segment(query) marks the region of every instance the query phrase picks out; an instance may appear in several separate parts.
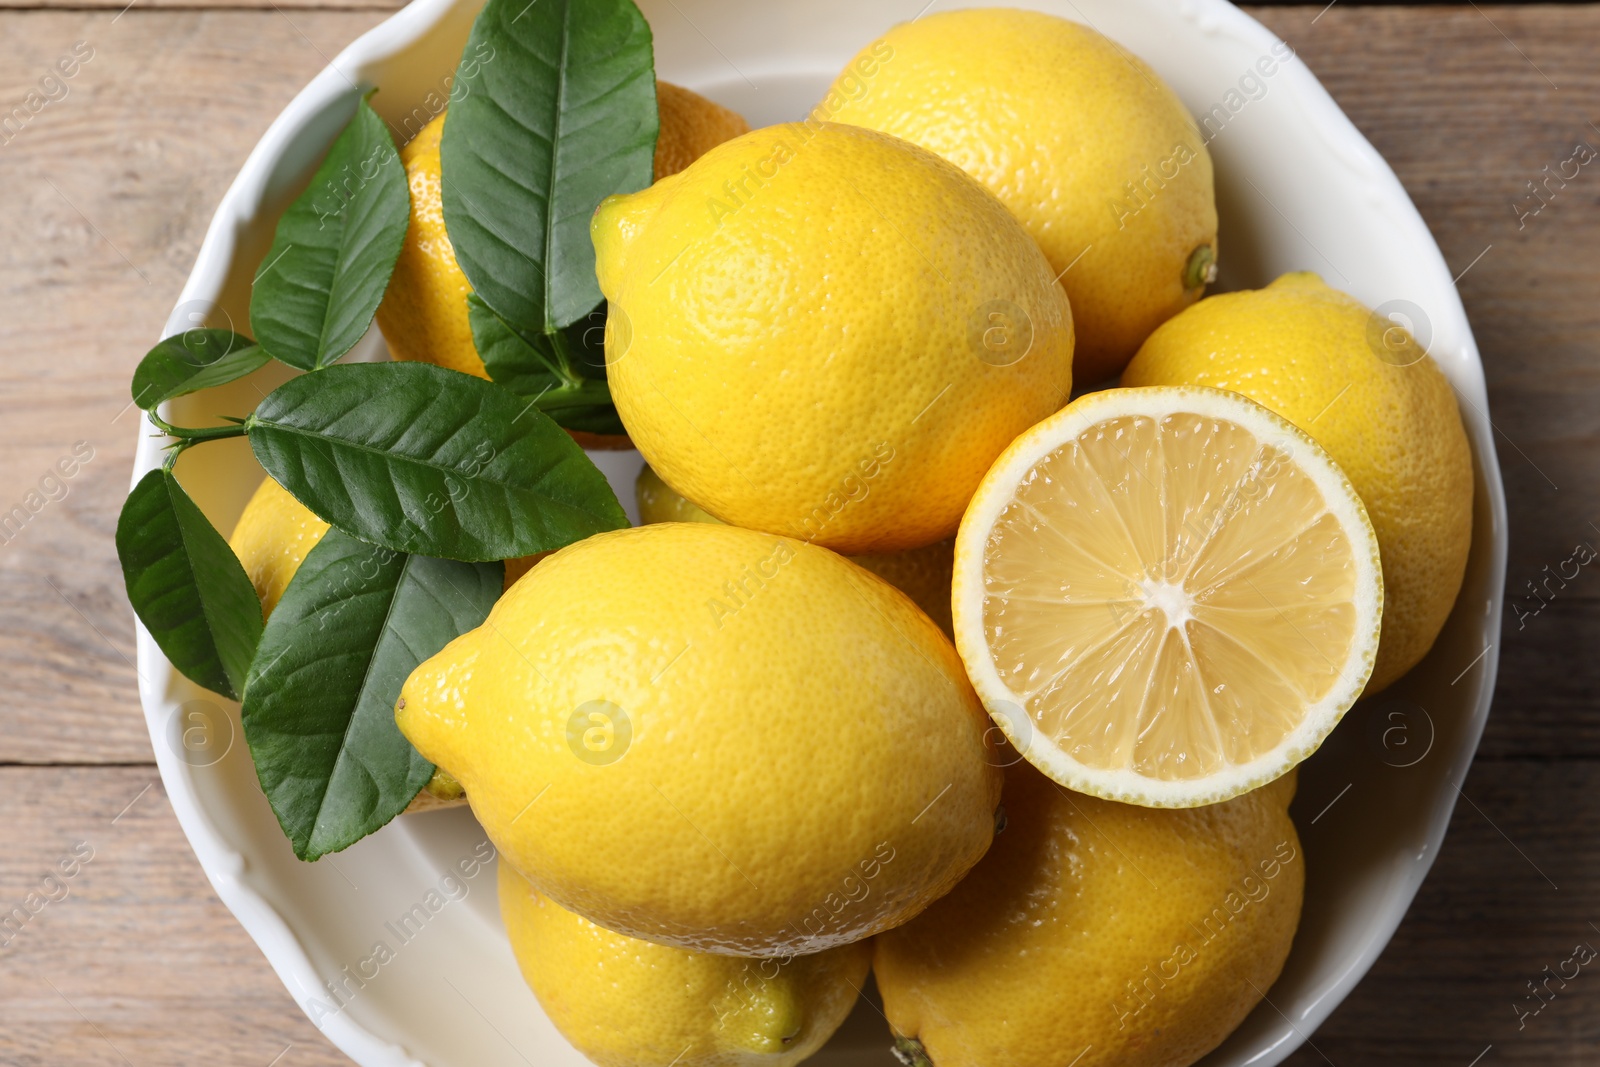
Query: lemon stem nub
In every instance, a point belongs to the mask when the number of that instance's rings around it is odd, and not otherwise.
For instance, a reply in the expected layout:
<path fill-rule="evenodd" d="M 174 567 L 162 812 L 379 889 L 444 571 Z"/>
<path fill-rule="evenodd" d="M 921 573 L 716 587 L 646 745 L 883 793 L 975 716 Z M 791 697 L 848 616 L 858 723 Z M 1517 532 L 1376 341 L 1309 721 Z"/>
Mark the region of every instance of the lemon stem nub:
<path fill-rule="evenodd" d="M 913 1038 L 897 1037 L 892 1050 L 896 1059 L 906 1067 L 934 1067 L 921 1042 Z"/>
<path fill-rule="evenodd" d="M 1193 250 L 1185 268 L 1184 283 L 1186 289 L 1198 288 L 1215 281 L 1217 273 L 1215 250 L 1209 243 L 1197 247 Z"/>

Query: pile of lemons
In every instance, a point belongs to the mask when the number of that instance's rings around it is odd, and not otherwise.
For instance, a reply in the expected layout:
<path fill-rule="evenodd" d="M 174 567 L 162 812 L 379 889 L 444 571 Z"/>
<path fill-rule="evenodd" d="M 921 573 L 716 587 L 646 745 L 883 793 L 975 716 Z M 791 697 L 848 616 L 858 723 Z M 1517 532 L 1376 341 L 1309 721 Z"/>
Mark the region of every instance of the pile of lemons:
<path fill-rule="evenodd" d="M 874 973 L 900 1060 L 938 1067 L 1188 1065 L 1222 1042 L 1278 978 L 1298 925 L 1306 861 L 1288 813 L 1296 770 L 1357 698 L 1390 684 L 1426 654 L 1455 602 L 1470 542 L 1471 456 L 1449 384 L 1403 331 L 1372 344 L 1371 312 L 1308 273 L 1202 300 L 1219 256 L 1211 158 L 1191 116 L 1148 65 L 1092 30 L 1042 14 L 988 9 L 925 16 L 865 47 L 806 121 L 759 129 L 695 94 L 663 84 L 655 184 L 604 202 L 591 225 L 607 307 L 606 371 L 628 437 L 649 462 L 637 488 L 644 523 L 508 567 L 508 589 L 487 621 L 417 668 L 395 710 L 403 734 L 441 770 L 429 793 L 465 797 L 499 851 L 502 912 L 523 973 L 550 1018 L 580 1051 L 605 1067 L 797 1064 L 829 1039 Z M 440 207 L 439 119 L 404 149 L 414 216 L 379 321 L 394 354 L 483 375 Z M 325 527 L 269 480 L 242 519 L 233 541 L 268 610 Z"/>

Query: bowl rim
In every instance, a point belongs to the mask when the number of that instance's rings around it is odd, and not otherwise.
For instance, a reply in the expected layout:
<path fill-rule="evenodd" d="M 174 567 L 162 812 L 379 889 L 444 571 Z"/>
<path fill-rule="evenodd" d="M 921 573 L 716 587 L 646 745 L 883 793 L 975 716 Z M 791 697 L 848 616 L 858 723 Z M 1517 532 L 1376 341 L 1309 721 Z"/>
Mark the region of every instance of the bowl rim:
<path fill-rule="evenodd" d="M 1345 971 L 1294 1021 L 1285 1016 L 1290 1032 L 1246 1062 L 1265 1066 L 1285 1059 L 1327 1018 L 1371 968 L 1392 937 L 1437 856 L 1487 720 L 1498 670 L 1508 538 L 1505 493 L 1490 420 L 1482 361 L 1452 277 L 1435 239 L 1394 172 L 1303 62 L 1284 65 L 1279 74 L 1291 86 L 1299 109 L 1361 169 L 1370 191 L 1391 209 L 1392 221 L 1401 227 L 1449 303 L 1435 310 L 1458 322 L 1462 362 L 1450 375 L 1457 394 L 1471 408 L 1461 413 L 1472 443 L 1487 512 L 1489 594 L 1483 631 L 1487 641 L 1465 731 L 1471 742 L 1457 753 L 1447 775 L 1455 790 L 1437 790 L 1430 800 L 1426 852 L 1407 873 L 1395 896 L 1405 900 L 1367 927 L 1362 945 Z M 349 44 L 288 103 L 253 148 L 218 205 L 162 336 L 184 329 L 189 308 L 216 306 L 243 230 L 265 202 L 272 167 L 319 115 L 355 97 L 356 74 L 420 40 L 453 12 L 475 12 L 482 0 L 413 0 Z M 168 693 L 175 672 L 143 625 L 135 618 L 139 694 L 161 779 L 179 823 L 214 891 L 255 943 L 289 991 L 320 988 L 321 980 L 295 930 L 264 896 L 243 878 L 248 861 L 201 806 L 189 766 L 161 740 L 173 705 Z M 1204 28 L 1220 28 L 1266 53 L 1280 38 L 1227 0 L 1148 0 Z M 312 1022 L 342 1052 L 360 1064 L 422 1065 L 402 1048 L 341 1013 Z M 154 424 L 142 413 L 130 487 L 162 461 Z"/>

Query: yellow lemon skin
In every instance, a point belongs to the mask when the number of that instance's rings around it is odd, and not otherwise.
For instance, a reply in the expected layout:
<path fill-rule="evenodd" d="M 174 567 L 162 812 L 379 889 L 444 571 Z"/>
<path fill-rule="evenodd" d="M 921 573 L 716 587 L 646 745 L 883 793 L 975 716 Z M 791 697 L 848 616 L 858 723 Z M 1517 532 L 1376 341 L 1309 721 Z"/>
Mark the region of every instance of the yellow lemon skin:
<path fill-rule="evenodd" d="M 446 368 L 482 377 L 488 376 L 471 336 L 467 299 L 473 289 L 458 264 L 444 224 L 440 148 L 446 111 L 428 123 L 399 153 L 407 173 L 411 204 L 409 226 L 384 297 L 375 316 L 390 352 L 396 359 L 434 363 Z"/>
<path fill-rule="evenodd" d="M 849 557 L 853 562 L 877 575 L 909 596 L 948 636 L 953 635 L 951 589 L 954 561 L 954 540 L 945 540 L 915 549 L 876 555 L 857 555 Z M 721 521 L 671 488 L 647 464 L 636 481 L 636 492 L 641 518 L 644 523 L 671 522 L 704 522 L 717 523 Z"/>
<path fill-rule="evenodd" d="M 695 522 L 721 524 L 721 521 L 667 485 L 653 469 L 647 465 L 641 471 L 636 481 L 636 498 L 642 523 L 647 524 L 670 522 Z"/>
<path fill-rule="evenodd" d="M 657 95 L 660 129 L 654 156 L 654 176 L 657 180 L 680 172 L 712 148 L 749 131 L 750 127 L 742 116 L 691 91 L 665 82 L 657 81 Z"/>
<path fill-rule="evenodd" d="M 816 1052 L 847 1018 L 871 967 L 871 941 L 861 941 L 809 956 L 762 960 L 704 953 L 656 944 L 614 933 L 560 907 L 540 893 L 508 864 L 499 864 L 500 909 L 523 976 L 549 1017 L 569 1042 L 599 1067 L 792 1067 Z"/>
<path fill-rule="evenodd" d="M 392 355 L 397 359 L 428 362 L 481 377 L 488 377 L 472 338 L 466 300 L 473 289 L 458 264 L 443 220 L 440 146 L 447 110 L 429 122 L 399 151 L 407 172 L 411 203 L 409 227 L 387 291 L 376 318 Z M 657 98 L 661 127 L 654 158 L 654 176 L 658 179 L 682 169 L 709 148 L 749 130 L 743 117 L 686 89 L 658 81 Z"/>
<path fill-rule="evenodd" d="M 607 198 L 592 222 L 599 281 L 612 310 L 605 348 L 612 395 L 631 438 L 662 478 L 712 514 L 734 525 L 792 536 L 847 553 L 895 552 L 952 537 L 967 501 L 991 461 L 1017 434 L 1063 404 L 1071 388 L 1071 309 L 1041 252 L 999 201 L 956 167 L 906 142 L 856 127 L 810 121 L 760 129 L 717 147 L 682 172 L 637 194 Z"/>
<path fill-rule="evenodd" d="M 500 600 L 483 626 L 458 639 L 411 674 L 396 710 L 398 725 L 420 752 L 460 780 L 478 818 L 504 858 L 555 902 L 619 933 L 683 948 L 749 957 L 809 953 L 855 941 L 904 922 L 954 885 L 988 848 L 1000 783 L 986 736 L 987 721 L 949 641 L 904 594 L 828 550 L 765 534 L 707 523 L 667 523 L 600 534 L 547 557 Z"/>
<path fill-rule="evenodd" d="M 953 635 L 951 588 L 953 575 L 955 543 L 952 538 L 921 547 L 892 553 L 849 556 L 851 561 L 880 577 L 910 597 L 946 635 Z"/>
<path fill-rule="evenodd" d="M 1343 469 L 1366 508 L 1378 540 L 1384 587 L 1381 642 L 1366 694 L 1376 693 L 1400 678 L 1428 652 L 1454 605 L 1464 573 L 1472 535 L 1473 475 L 1471 453 L 1453 391 L 1440 369 L 1410 335 L 1374 315 L 1357 300 L 1326 285 L 1313 273 L 1285 274 L 1264 289 L 1213 296 L 1171 320 L 1148 339 L 1123 376 L 1122 385 L 1205 385 L 1241 393 L 1291 421 L 1320 444 Z"/>
<path fill-rule="evenodd" d="M 888 1020 L 909 1062 L 929 1067 L 1185 1067 L 1219 1044 L 1243 1019 L 1281 972 L 1298 924 L 1304 885 L 1304 857 L 1287 809 L 1296 775 L 1218 805 L 1157 811 L 1070 793 L 1019 760 L 1006 771 L 1005 826 L 987 857 L 955 890 L 910 923 L 877 939 L 873 966 Z"/>
<path fill-rule="evenodd" d="M 896 27 L 861 52 L 841 73 L 816 114 L 900 136 L 951 160 L 994 192 L 1038 241 L 1071 300 L 1077 332 L 1075 376 L 1082 385 L 1113 378 L 1154 328 L 1199 297 L 1216 254 L 1217 226 L 1212 165 L 1203 137 L 1178 98 L 1144 62 L 1090 28 L 1037 12 L 986 8 L 932 14 Z"/>
<path fill-rule="evenodd" d="M 229 543 L 248 575 L 262 604 L 264 615 L 270 615 L 305 557 L 321 540 L 331 527 L 307 508 L 271 477 L 266 477 L 249 500 L 234 529 Z"/>

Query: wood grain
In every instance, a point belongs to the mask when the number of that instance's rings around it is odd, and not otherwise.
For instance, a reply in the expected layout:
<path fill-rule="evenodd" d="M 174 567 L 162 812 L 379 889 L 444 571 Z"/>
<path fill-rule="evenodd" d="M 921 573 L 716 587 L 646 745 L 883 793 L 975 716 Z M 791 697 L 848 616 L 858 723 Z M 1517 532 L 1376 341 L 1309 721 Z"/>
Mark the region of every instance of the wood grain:
<path fill-rule="evenodd" d="M 264 1067 L 290 1045 L 280 1067 L 348 1064 L 305 1019 L 250 941 L 213 893 L 189 850 L 152 768 L 0 768 L 8 851 L 0 872 L 0 913 L 38 908 L 19 929 L 0 928 L 0 1062 L 10 1065 L 244 1064 Z M 62 860 L 77 874 L 63 878 Z"/>
<path fill-rule="evenodd" d="M 89 41 L 94 55 L 69 82 L 66 97 L 42 110 L 0 149 L 0 184 L 8 203 L 0 218 L 0 474 L 0 514 L 21 503 L 77 441 L 86 442 L 94 457 L 0 551 L 0 671 L 12 696 L 0 718 L 0 762 L 121 762 L 150 760 L 150 747 L 135 698 L 131 622 L 112 543 L 116 515 L 129 483 L 137 422 L 128 408 L 127 381 L 140 355 L 160 334 L 221 194 L 278 111 L 339 49 L 382 17 L 379 13 L 144 12 L 136 8 L 119 18 L 104 12 L 0 12 L 0 103 L 17 100 L 74 41 Z"/>
<path fill-rule="evenodd" d="M 95 849 L 63 900 L 50 904 L 0 951 L 0 1064 L 236 1063 L 291 1066 L 345 1063 L 299 1013 L 257 951 L 211 893 L 157 785 L 133 682 L 132 626 L 109 538 L 130 474 L 134 419 L 125 412 L 127 375 L 166 317 L 221 193 L 277 111 L 344 44 L 383 17 L 389 0 L 344 3 L 207 0 L 208 10 L 155 10 L 194 0 L 142 0 L 119 16 L 123 3 L 73 0 L 69 8 L 0 0 L 0 117 L 19 104 L 80 40 L 94 49 L 57 99 L 0 147 L 0 483 L 0 513 L 21 500 L 81 440 L 94 455 L 12 540 L 0 539 L 0 664 L 10 697 L 0 709 L 0 819 L 7 847 L 0 869 L 0 906 L 16 904 L 81 840 Z M 1594 6 L 1360 7 L 1348 3 L 1250 10 L 1290 42 L 1401 176 L 1455 271 L 1483 354 L 1511 508 L 1510 592 L 1516 596 L 1585 539 L 1600 542 L 1600 312 L 1600 171 L 1588 168 L 1520 224 L 1514 203 L 1579 140 L 1598 145 L 1600 9 Z M 1291 1064 L 1440 1064 L 1515 1062 L 1568 1065 L 1595 1063 L 1600 978 L 1585 972 L 1518 1028 L 1526 981 L 1566 958 L 1577 941 L 1600 943 L 1600 724 L 1600 582 L 1589 569 L 1541 601 L 1525 598 L 1508 618 L 1495 711 L 1438 864 L 1393 944 L 1353 995 Z"/>

